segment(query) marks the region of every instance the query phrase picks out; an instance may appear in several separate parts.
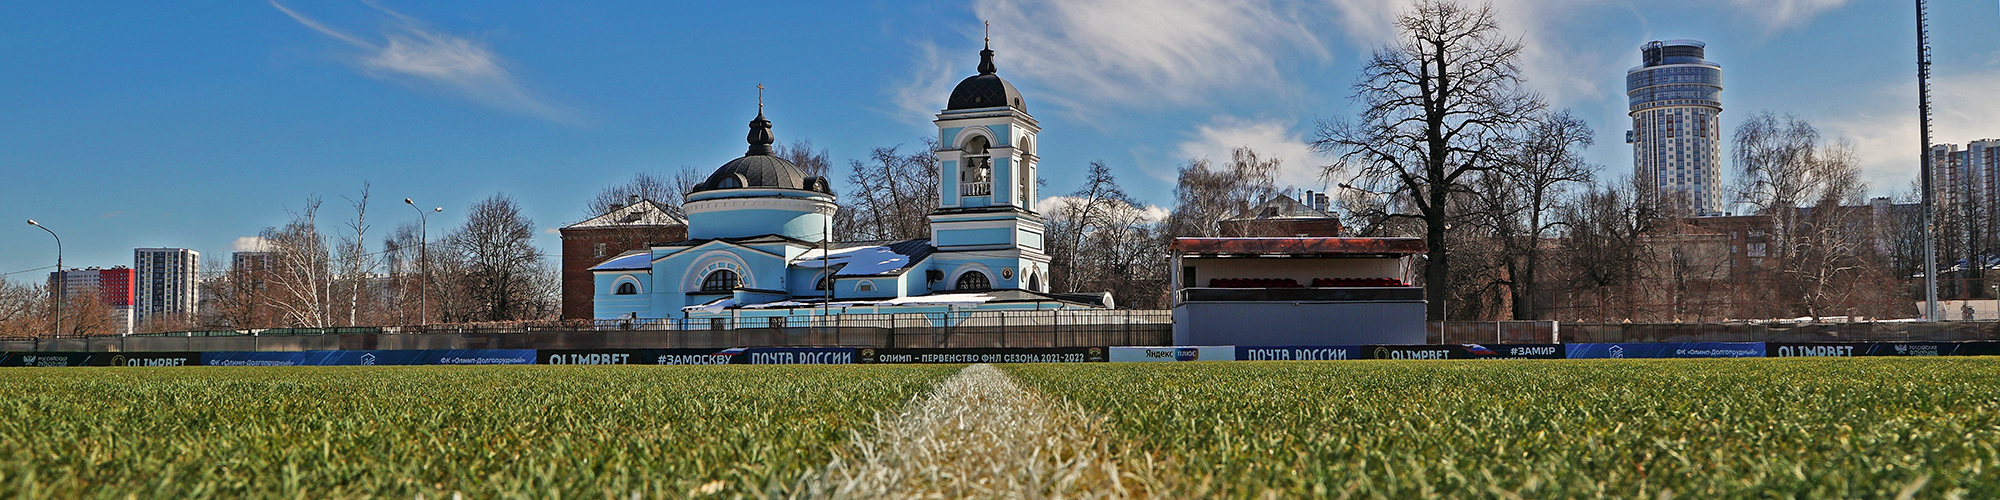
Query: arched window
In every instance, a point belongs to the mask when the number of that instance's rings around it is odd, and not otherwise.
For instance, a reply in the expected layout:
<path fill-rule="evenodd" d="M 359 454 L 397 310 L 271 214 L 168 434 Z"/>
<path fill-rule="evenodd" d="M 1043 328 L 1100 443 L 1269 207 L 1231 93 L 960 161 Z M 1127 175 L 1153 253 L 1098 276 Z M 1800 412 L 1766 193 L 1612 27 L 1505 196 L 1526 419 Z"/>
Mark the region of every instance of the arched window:
<path fill-rule="evenodd" d="M 1014 167 L 1017 172 L 1018 182 L 1015 190 L 1018 201 L 1017 205 L 1028 208 L 1032 202 L 1033 173 L 1032 169 L 1035 162 L 1031 138 L 1024 137 L 1018 141 L 1018 148 L 1020 152 L 1020 159 Z"/>
<path fill-rule="evenodd" d="M 716 189 L 722 189 L 740 188 L 744 186 L 742 180 L 735 176 L 728 176 L 720 180 L 717 184 Z"/>
<path fill-rule="evenodd" d="M 990 282 L 987 276 L 980 272 L 976 271 L 969 271 L 959 277 L 956 283 L 955 289 L 960 290 L 986 290 L 991 288 Z"/>
<path fill-rule="evenodd" d="M 619 284 L 616 290 L 616 295 L 633 295 L 638 293 L 636 285 L 630 282 L 625 282 Z"/>
<path fill-rule="evenodd" d="M 814 288 L 815 291 L 823 291 L 828 289 L 829 280 L 832 276 L 832 273 L 822 273 L 816 281 Z"/>
<path fill-rule="evenodd" d="M 986 196 L 991 194 L 991 159 L 989 155 L 989 141 L 983 136 L 973 136 L 964 147 L 961 174 L 962 196 Z"/>
<path fill-rule="evenodd" d="M 1041 291 L 1041 283 L 1039 275 L 1033 275 L 1029 277 L 1028 286 L 1028 290 L 1033 291 Z"/>
<path fill-rule="evenodd" d="M 720 291 L 728 291 L 737 288 L 739 284 L 739 276 L 733 270 L 725 269 L 719 269 L 712 272 L 705 277 L 702 285 L 701 290 L 705 292 Z"/>
<path fill-rule="evenodd" d="M 857 291 L 864 292 L 872 292 L 876 290 L 872 280 L 863 280 L 857 286 Z"/>

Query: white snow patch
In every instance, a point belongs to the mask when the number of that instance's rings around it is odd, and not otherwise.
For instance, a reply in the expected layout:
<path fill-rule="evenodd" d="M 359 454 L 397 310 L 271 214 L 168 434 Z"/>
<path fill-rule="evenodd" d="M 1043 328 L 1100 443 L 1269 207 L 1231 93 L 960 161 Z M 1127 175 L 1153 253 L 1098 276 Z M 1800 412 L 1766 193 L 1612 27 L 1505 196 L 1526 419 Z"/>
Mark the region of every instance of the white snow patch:
<path fill-rule="evenodd" d="M 591 268 L 591 270 L 609 270 L 642 269 L 650 268 L 651 256 L 650 252 L 640 252 L 619 256 Z"/>
<path fill-rule="evenodd" d="M 867 276 L 878 275 L 901 269 L 909 264 L 909 257 L 894 252 L 885 246 L 867 246 L 841 249 L 826 252 L 816 249 L 806 251 L 792 260 L 792 265 L 802 268 L 817 269 L 823 266 L 838 267 L 837 276 Z"/>
<path fill-rule="evenodd" d="M 901 305 L 946 305 L 981 304 L 992 300 L 996 297 L 983 294 L 942 294 L 936 295 L 909 297 L 901 297 L 880 302 L 877 304 L 886 306 Z"/>
<path fill-rule="evenodd" d="M 701 305 L 683 307 L 682 311 L 693 312 L 697 311 L 710 314 L 720 313 L 725 309 L 737 304 L 736 298 L 731 297 L 718 299 Z"/>

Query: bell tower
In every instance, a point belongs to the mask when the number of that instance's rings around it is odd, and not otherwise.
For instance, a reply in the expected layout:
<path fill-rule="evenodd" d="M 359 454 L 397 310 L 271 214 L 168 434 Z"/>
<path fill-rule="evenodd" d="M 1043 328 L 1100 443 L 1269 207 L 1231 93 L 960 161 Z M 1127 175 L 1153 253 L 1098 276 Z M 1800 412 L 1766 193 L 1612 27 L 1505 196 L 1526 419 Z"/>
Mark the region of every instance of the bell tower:
<path fill-rule="evenodd" d="M 980 52 L 979 74 L 963 79 L 951 93 L 947 107 L 935 116 L 940 138 L 937 156 L 940 163 L 939 209 L 928 216 L 942 280 L 931 285 L 934 291 L 971 290 L 984 277 L 989 288 L 1046 291 L 1048 257 L 1043 253 L 1045 228 L 1041 216 L 1035 211 L 1038 156 L 1034 153 L 1039 125 L 1027 111 L 1021 93 L 998 75 L 989 38 L 987 47 Z"/>

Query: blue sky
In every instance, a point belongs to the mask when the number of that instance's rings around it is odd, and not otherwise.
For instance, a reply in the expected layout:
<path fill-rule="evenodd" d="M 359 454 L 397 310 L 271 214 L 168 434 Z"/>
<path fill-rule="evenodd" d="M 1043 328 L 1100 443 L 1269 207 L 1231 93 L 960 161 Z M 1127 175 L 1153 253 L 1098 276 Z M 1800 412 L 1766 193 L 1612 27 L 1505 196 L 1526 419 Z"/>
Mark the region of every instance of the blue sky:
<path fill-rule="evenodd" d="M 708 170 L 742 154 L 759 82 L 779 141 L 809 138 L 842 165 L 875 147 L 919 144 L 954 83 L 975 72 L 981 20 L 991 20 L 999 73 L 1021 88 L 1041 125 L 1047 195 L 1072 191 L 1088 161 L 1105 160 L 1132 194 L 1149 204 L 1170 205 L 1173 171 L 1192 157 L 1225 158 L 1232 147 L 1246 145 L 1285 159 L 1285 180 L 1301 189 L 1320 189 L 1314 156 L 1303 146 L 1317 120 L 1355 115 L 1349 88 L 1368 53 L 1389 39 L 1400 3 L 1351 0 L 1296 1 L 980 0 L 949 3 L 857 2 L 566 2 L 559 6 L 487 2 L 189 0 L 177 2 L 0 2 L 0 188 L 0 274 L 52 265 L 54 245 L 24 219 L 33 218 L 62 233 L 69 267 L 129 265 L 133 247 L 187 247 L 222 258 L 243 238 L 282 222 L 310 196 L 324 197 L 321 228 L 331 231 L 354 216 L 345 199 L 372 182 L 371 247 L 396 224 L 417 218 L 401 198 L 447 209 L 431 221 L 433 237 L 458 224 L 465 205 L 498 192 L 515 196 L 541 230 L 580 220 L 589 196 L 640 171 Z M 1614 177 L 1631 169 L 1622 81 L 1645 40 L 1702 39 L 1725 72 L 1724 133 L 1753 111 L 1768 110 L 1811 118 L 1827 136 L 1855 143 L 1875 194 L 1902 194 L 1916 171 L 1913 8 L 1906 2 L 1855 0 L 1709 0 L 1681 1 L 1504 0 L 1493 3 L 1505 31 L 1524 40 L 1527 84 L 1591 123 L 1599 137 L 1588 158 Z M 2000 134 L 2000 2 L 1976 0 L 1933 5 L 1937 142 L 1962 142 Z M 537 242 L 553 255 L 559 240 L 549 231 Z"/>

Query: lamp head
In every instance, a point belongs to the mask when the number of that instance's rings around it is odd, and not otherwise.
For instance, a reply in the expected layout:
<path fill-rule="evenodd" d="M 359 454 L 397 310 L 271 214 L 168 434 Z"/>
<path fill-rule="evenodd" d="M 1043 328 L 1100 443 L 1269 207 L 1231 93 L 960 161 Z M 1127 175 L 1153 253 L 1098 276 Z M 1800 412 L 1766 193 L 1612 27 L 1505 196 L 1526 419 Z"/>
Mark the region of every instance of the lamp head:
<path fill-rule="evenodd" d="M 36 226 L 39 226 L 38 222 L 32 219 L 27 220 L 28 224 Z"/>
<path fill-rule="evenodd" d="M 414 206 L 413 200 L 410 198 L 405 198 L 405 203 Z"/>
<path fill-rule="evenodd" d="M 442 212 L 442 207 L 438 207 L 434 208 L 434 213 L 437 212 Z"/>

